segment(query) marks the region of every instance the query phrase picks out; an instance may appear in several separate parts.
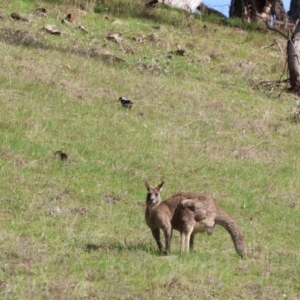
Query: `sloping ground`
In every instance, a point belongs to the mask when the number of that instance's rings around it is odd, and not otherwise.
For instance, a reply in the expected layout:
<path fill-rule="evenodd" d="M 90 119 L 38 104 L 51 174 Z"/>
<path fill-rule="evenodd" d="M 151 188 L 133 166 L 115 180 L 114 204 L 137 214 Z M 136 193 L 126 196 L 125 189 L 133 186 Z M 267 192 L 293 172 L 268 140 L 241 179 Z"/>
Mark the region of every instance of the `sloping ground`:
<path fill-rule="evenodd" d="M 48 12 L 45 17 L 35 14 L 40 2 L 13 1 L 1 5 L 0 36 L 1 67 L 0 72 L 0 175 L 0 299 L 183 299 L 298 299 L 300 294 L 299 277 L 299 170 L 299 124 L 290 117 L 291 108 L 295 106 L 295 99 L 281 87 L 265 88 L 257 84 L 263 80 L 278 80 L 284 67 L 285 55 L 277 45 L 270 47 L 275 37 L 284 50 L 286 41 L 265 31 L 248 30 L 221 25 L 220 20 L 192 19 L 184 12 L 159 6 L 151 11 L 133 9 L 123 16 L 117 12 L 125 9 L 121 2 L 116 3 L 116 9 L 103 9 L 94 14 L 92 7 L 72 25 L 60 22 L 76 7 L 43 3 Z M 160 257 L 143 217 L 145 193 L 144 178 L 153 184 L 165 179 L 164 197 L 182 190 L 203 191 L 212 195 L 222 208 L 235 219 L 243 231 L 249 250 L 249 258 L 244 261 L 239 260 L 228 234 L 219 227 L 212 237 L 197 235 L 194 253 L 180 255 L 178 233 L 174 234 L 171 257 Z M 123 108 L 118 100 L 121 95 L 133 100 L 132 110 Z M 54 36 L 42 28 L 48 24 L 55 25 L 63 34 Z M 15 21 L 8 16 L 15 11 L 30 21 Z M 63 151 L 69 157 L 62 161 L 55 151 Z M 78 29 L 79 24 L 89 32 Z"/>

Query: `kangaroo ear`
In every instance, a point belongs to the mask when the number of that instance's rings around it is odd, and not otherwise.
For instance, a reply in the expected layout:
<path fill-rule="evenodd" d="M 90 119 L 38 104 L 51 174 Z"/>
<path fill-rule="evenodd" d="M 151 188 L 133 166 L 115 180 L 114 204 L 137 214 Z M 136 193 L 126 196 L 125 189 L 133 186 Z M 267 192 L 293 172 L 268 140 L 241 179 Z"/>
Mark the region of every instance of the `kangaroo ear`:
<path fill-rule="evenodd" d="M 161 191 L 164 184 L 164 181 L 163 181 L 155 188 L 159 191 Z"/>
<path fill-rule="evenodd" d="M 145 181 L 145 185 L 148 191 L 148 193 L 151 189 L 151 187 L 149 183 L 147 182 L 149 181 Z"/>

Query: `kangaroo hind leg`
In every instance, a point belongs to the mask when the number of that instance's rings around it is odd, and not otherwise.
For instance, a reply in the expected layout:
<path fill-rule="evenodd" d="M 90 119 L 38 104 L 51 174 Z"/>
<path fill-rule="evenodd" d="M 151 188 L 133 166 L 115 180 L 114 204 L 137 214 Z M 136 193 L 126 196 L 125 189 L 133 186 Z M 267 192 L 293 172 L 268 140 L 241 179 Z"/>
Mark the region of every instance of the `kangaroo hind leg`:
<path fill-rule="evenodd" d="M 190 241 L 192 238 L 192 245 L 193 243 L 193 237 L 191 238 L 192 233 L 193 231 L 193 227 L 189 228 L 185 228 L 187 229 L 181 231 L 181 251 L 189 251 L 190 247 Z"/>

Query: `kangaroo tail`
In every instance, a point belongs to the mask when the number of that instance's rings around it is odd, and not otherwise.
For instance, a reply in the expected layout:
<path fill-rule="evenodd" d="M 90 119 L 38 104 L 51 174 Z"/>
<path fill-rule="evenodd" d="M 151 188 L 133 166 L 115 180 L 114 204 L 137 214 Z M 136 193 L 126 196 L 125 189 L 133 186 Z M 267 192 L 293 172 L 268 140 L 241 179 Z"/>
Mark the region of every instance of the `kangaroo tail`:
<path fill-rule="evenodd" d="M 245 244 L 243 236 L 241 231 L 234 220 L 224 212 L 220 210 L 215 219 L 215 223 L 225 228 L 226 230 L 230 235 L 234 244 L 236 251 L 243 259 L 247 257 L 246 245 Z"/>

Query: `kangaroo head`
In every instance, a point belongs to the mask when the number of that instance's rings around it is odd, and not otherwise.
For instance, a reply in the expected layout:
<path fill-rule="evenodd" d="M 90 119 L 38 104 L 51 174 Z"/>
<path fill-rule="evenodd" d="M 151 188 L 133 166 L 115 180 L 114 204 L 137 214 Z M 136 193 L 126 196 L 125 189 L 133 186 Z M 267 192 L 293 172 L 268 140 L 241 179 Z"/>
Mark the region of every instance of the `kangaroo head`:
<path fill-rule="evenodd" d="M 146 202 L 147 206 L 151 207 L 152 206 L 158 205 L 162 201 L 161 199 L 160 192 L 164 183 L 165 182 L 161 182 L 156 188 L 153 188 L 146 180 L 145 183 L 148 193 L 147 192 Z"/>

